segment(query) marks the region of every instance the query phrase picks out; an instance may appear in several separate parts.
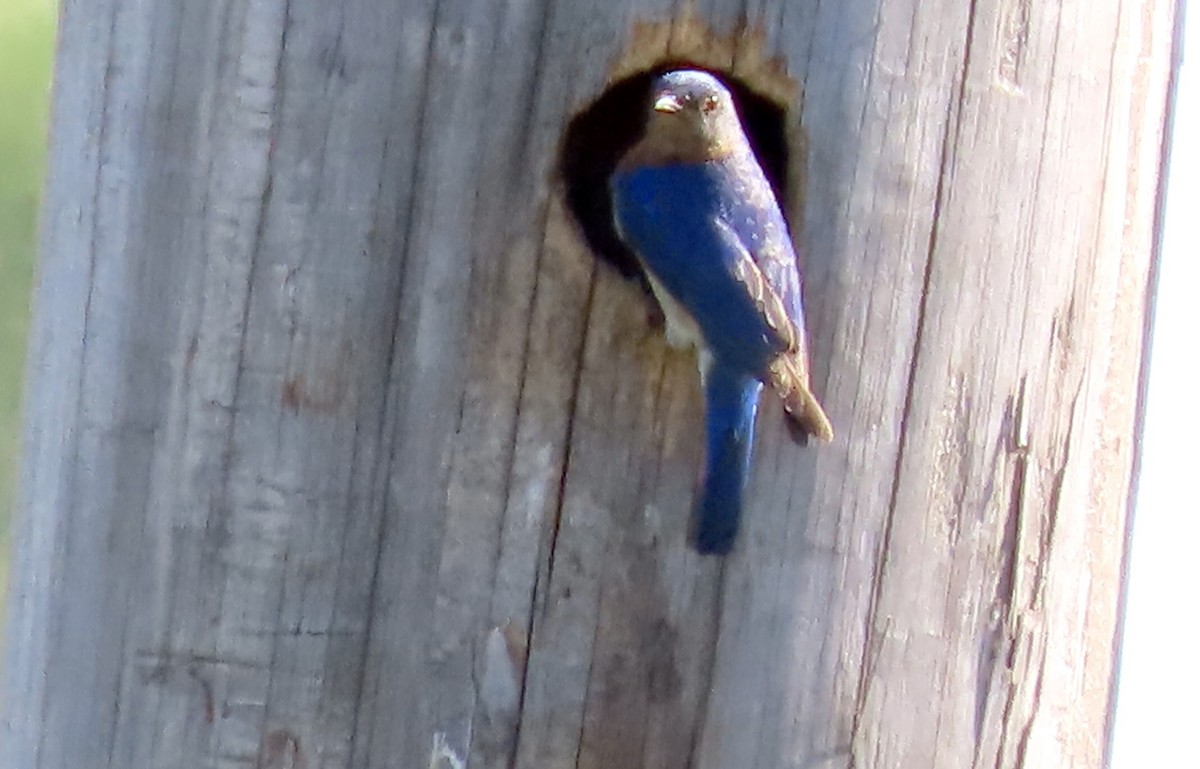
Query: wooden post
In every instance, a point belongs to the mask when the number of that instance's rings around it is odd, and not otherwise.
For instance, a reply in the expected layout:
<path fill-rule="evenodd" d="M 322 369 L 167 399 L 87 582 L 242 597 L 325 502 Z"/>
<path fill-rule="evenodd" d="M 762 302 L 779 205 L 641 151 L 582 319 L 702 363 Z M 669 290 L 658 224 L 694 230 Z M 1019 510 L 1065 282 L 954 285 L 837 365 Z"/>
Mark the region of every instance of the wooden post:
<path fill-rule="evenodd" d="M 12 767 L 426 767 L 439 768 L 1101 767 L 1105 747 L 1163 121 L 1172 55 L 1173 2 L 849 0 L 842 2 L 574 2 L 243 0 L 98 0 L 63 5 L 30 380 L 22 498 L 9 612 L 0 765 Z M 839 434 L 833 445 L 802 448 L 788 442 L 775 403 L 764 408 L 745 532 L 729 560 L 696 557 L 683 543 L 702 441 L 693 361 L 665 348 L 636 285 L 594 258 L 564 202 L 559 153 L 569 121 L 616 81 L 668 60 L 714 67 L 779 105 L 790 143 L 788 200 L 806 265 L 814 377 Z"/>

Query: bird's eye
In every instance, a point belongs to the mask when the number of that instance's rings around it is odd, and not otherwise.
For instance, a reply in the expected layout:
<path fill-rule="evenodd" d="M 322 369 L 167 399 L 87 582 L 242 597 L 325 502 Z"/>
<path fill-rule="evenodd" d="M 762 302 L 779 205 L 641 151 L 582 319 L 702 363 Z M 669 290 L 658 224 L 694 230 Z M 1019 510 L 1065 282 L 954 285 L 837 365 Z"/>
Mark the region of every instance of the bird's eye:
<path fill-rule="evenodd" d="M 714 111 L 720 104 L 720 97 L 714 94 L 710 94 L 704 98 L 701 106 L 703 111 L 707 113 Z"/>

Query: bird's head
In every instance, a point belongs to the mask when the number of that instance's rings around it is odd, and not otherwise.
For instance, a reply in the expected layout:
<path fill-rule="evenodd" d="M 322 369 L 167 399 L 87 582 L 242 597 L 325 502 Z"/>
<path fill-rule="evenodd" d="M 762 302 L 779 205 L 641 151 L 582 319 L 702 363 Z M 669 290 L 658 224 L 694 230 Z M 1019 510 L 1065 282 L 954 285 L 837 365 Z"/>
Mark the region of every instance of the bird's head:
<path fill-rule="evenodd" d="M 744 141 L 741 127 L 730 91 L 712 74 L 696 70 L 673 70 L 658 77 L 652 82 L 648 123 L 648 131 L 672 137 L 683 145 L 700 145 L 712 151 L 723 153 L 733 151 L 737 142 Z"/>

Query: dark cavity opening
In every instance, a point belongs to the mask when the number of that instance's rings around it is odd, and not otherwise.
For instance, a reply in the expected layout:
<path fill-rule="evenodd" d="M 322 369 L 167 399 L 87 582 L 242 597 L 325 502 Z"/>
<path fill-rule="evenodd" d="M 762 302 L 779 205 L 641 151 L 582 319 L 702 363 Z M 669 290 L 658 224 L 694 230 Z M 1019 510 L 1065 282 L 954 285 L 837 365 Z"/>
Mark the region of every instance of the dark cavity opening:
<path fill-rule="evenodd" d="M 684 62 L 673 62 L 634 75 L 615 83 L 568 123 L 559 160 L 559 171 L 565 183 L 566 203 L 592 251 L 627 277 L 641 276 L 641 272 L 633 254 L 618 237 L 614 227 L 608 183 L 620 158 L 640 137 L 644 128 L 651 84 L 654 78 L 670 70 L 687 68 L 707 70 L 724 82 L 731 92 L 752 147 L 781 205 L 786 201 L 788 158 L 784 108 L 774 101 L 755 92 L 743 82 L 724 73 Z"/>

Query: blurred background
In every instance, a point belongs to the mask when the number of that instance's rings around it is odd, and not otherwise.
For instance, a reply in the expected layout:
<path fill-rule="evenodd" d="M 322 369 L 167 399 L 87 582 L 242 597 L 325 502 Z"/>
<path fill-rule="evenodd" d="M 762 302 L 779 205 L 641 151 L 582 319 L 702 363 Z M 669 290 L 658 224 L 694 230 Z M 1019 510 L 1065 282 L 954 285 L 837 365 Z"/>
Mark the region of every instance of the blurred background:
<path fill-rule="evenodd" d="M 13 507 L 20 428 L 20 405 L 36 237 L 37 208 L 46 143 L 46 135 L 57 4 L 52 0 L 0 0 L 0 602 L 7 591 L 10 522 Z"/>
<path fill-rule="evenodd" d="M 1200 197 L 1200 143 L 1186 144 L 1181 138 L 1200 134 L 1200 72 L 1194 59 L 1180 67 L 1163 240 L 1147 396 L 1143 460 L 1136 500 L 1128 598 L 1111 767 L 1118 769 L 1179 765 L 1182 757 L 1195 754 L 1188 741 L 1200 712 L 1191 693 L 1200 687 L 1200 657 L 1193 651 L 1200 623 L 1188 602 L 1197 585 L 1195 544 L 1200 538 L 1200 504 L 1187 484 L 1200 458 L 1196 445 L 1200 416 L 1194 395 L 1200 371 L 1193 340 L 1200 325 L 1200 304 L 1188 295 L 1200 283 L 1199 230 L 1194 212 Z M 45 150 L 56 11 L 54 0 L 0 0 L 0 620 L 7 591 L 9 540 L 21 427 L 20 408 L 32 276 L 37 237 L 37 210 Z M 1184 35 L 1200 46 L 1200 20 L 1194 12 Z"/>

